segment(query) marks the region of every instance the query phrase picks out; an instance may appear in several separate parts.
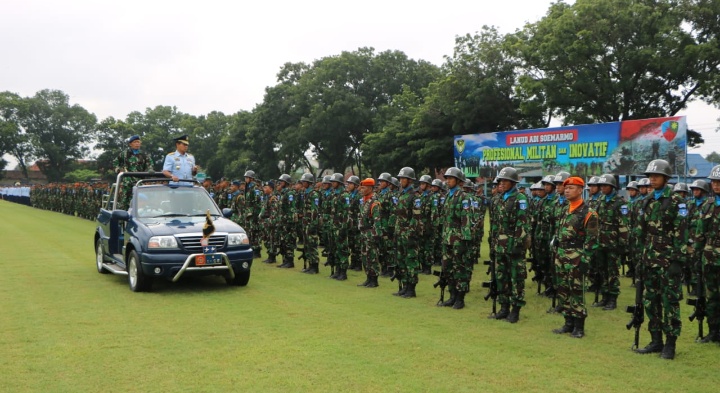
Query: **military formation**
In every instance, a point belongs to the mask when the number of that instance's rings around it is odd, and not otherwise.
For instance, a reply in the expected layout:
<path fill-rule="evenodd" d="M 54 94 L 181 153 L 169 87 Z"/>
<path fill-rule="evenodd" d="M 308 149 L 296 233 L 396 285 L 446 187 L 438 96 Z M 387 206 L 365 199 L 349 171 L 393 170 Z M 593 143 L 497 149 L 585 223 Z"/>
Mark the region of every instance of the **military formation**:
<path fill-rule="evenodd" d="M 303 263 L 302 273 L 319 274 L 326 267 L 330 278 L 345 282 L 348 270 L 365 271 L 365 280 L 357 286 L 372 289 L 381 286 L 380 276 L 398 284 L 392 295 L 408 299 L 417 297 L 419 276 L 435 273 L 440 294 L 439 306 L 463 310 L 477 264 L 482 263 L 491 279 L 482 283 L 493 306 L 489 318 L 516 324 L 526 303 L 526 282 L 535 282 L 538 294 L 550 299 L 548 312 L 563 315 L 564 323 L 552 332 L 582 339 L 588 314 L 586 294 L 594 297 L 589 306 L 609 312 L 617 309 L 621 274 L 632 278 L 636 302 L 626 310 L 634 315 L 627 327 L 636 329 L 635 351 L 640 354 L 659 353 L 664 359 L 673 359 L 682 324 L 680 305 L 686 288 L 695 312 L 689 317 L 700 322 L 699 343 L 720 342 L 720 166 L 714 167 L 708 181 L 698 179 L 689 185 L 668 185 L 672 172 L 668 162 L 658 159 L 649 163 L 644 178 L 626 184 L 627 199 L 620 196 L 616 177 L 608 173 L 585 180 L 566 172 L 549 175 L 530 187 L 530 196 L 519 190 L 520 174 L 514 167 L 501 168 L 488 195 L 455 166 L 444 172 L 444 181 L 425 175 L 418 177 L 413 169 L 405 166 L 394 176 L 386 172 L 373 179 L 335 173 L 318 178 L 306 172 L 296 183 L 287 173 L 263 183 L 252 169 L 245 172 L 243 180 L 206 179 L 203 185 L 219 206 L 232 209 L 232 219 L 248 231 L 255 257 L 283 269 L 295 269 L 296 254 Z M 32 188 L 31 199 L 33 206 L 89 218 L 96 214 L 108 185 L 68 184 Z M 639 331 L 645 319 L 652 341 L 641 349 L 639 345 Z M 486 233 L 489 261 L 480 261 L 480 252 Z M 709 330 L 706 336 L 701 329 L 706 318 Z M 529 271 L 535 274 L 527 281 Z"/>

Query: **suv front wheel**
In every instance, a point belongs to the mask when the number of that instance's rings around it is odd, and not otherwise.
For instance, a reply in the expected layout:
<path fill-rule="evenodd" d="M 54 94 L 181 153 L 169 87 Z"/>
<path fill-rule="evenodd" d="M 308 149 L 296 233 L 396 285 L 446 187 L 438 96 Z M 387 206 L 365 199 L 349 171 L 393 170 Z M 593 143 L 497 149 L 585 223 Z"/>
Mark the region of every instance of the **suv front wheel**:
<path fill-rule="evenodd" d="M 136 251 L 132 250 L 129 255 L 127 262 L 129 288 L 134 292 L 141 292 L 150 291 L 152 284 L 152 278 L 145 275 L 140 264 L 140 260 Z"/>

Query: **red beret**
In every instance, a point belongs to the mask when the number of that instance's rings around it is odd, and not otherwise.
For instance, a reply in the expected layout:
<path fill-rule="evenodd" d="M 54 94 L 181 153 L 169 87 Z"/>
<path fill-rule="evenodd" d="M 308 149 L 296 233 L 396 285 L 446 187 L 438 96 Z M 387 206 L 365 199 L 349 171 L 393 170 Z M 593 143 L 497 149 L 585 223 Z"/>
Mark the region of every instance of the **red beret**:
<path fill-rule="evenodd" d="M 360 183 L 361 186 L 374 186 L 375 184 L 375 183 L 374 179 L 370 178 L 363 179 Z"/>
<path fill-rule="evenodd" d="M 584 187 L 585 183 L 583 179 L 579 177 L 570 177 L 563 182 L 563 186 L 572 185 L 577 185 L 583 187 Z"/>

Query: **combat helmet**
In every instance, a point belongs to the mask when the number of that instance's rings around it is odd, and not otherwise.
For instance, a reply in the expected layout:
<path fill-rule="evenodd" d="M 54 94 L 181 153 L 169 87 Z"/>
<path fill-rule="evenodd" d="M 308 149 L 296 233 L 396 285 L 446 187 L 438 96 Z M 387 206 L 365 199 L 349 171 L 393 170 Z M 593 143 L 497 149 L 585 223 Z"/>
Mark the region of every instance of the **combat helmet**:
<path fill-rule="evenodd" d="M 689 187 L 690 190 L 695 189 L 700 189 L 708 193 L 710 192 L 710 187 L 708 183 L 706 181 L 702 180 L 695 180 Z"/>
<path fill-rule="evenodd" d="M 610 174 L 603 174 L 598 178 L 597 185 L 608 185 L 614 187 L 612 188 L 617 188 L 617 183 L 615 178 L 614 175 Z"/>
<path fill-rule="evenodd" d="M 415 175 L 415 170 L 409 167 L 402 167 L 397 176 L 399 178 L 407 178 L 412 180 L 416 180 Z"/>
<path fill-rule="evenodd" d="M 432 179 L 430 175 L 422 175 L 420 178 L 419 182 L 422 183 L 426 183 L 431 184 L 433 180 Z"/>
<path fill-rule="evenodd" d="M 646 170 L 644 173 L 647 177 L 651 174 L 660 174 L 665 176 L 669 178 L 672 174 L 672 171 L 670 165 L 667 161 L 661 159 L 657 159 L 651 161 L 648 165 Z"/>
<path fill-rule="evenodd" d="M 451 167 L 446 170 L 446 171 L 444 175 L 446 177 L 453 177 L 457 179 L 462 182 L 466 181 L 465 180 L 465 175 L 459 168 L 455 167 Z"/>
<path fill-rule="evenodd" d="M 519 177 L 518 173 L 516 169 L 511 167 L 506 167 L 501 169 L 497 177 L 498 180 L 508 180 L 517 183 L 519 182 Z"/>

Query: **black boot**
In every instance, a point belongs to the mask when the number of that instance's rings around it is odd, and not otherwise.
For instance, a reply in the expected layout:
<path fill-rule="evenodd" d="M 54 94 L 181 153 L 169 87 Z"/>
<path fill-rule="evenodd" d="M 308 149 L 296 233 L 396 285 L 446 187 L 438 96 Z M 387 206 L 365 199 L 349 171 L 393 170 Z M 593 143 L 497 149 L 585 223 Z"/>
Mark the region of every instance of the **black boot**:
<path fill-rule="evenodd" d="M 458 291 L 453 287 L 449 288 L 450 294 L 450 298 L 444 302 L 442 304 L 443 307 L 449 307 L 454 306 L 454 305 L 456 301 Z"/>
<path fill-rule="evenodd" d="M 501 308 L 500 311 L 493 316 L 491 316 L 492 319 L 503 320 L 507 318 L 509 316 L 510 312 L 510 308 L 509 304 L 505 303 L 507 304 L 501 304 Z"/>
<path fill-rule="evenodd" d="M 407 284 L 408 288 L 407 291 L 400 297 L 407 298 L 412 298 L 416 297 L 416 293 L 415 290 L 416 284 Z"/>
<path fill-rule="evenodd" d="M 401 287 L 398 291 L 398 292 L 393 293 L 393 296 L 400 296 L 404 295 L 408 288 L 408 287 L 407 283 L 406 285 L 401 285 Z"/>
<path fill-rule="evenodd" d="M 375 288 L 379 286 L 378 281 L 378 277 L 376 276 L 371 276 L 369 277 L 370 281 L 366 286 L 366 288 Z"/>
<path fill-rule="evenodd" d="M 369 274 L 366 276 L 366 280 L 362 283 L 361 284 L 357 284 L 357 286 L 362 287 L 367 287 L 370 282 L 371 282 L 371 278 Z"/>
<path fill-rule="evenodd" d="M 590 306 L 595 307 L 604 307 L 607 305 L 608 299 L 605 294 L 602 294 L 601 296 L 601 300 L 597 302 L 595 302 Z"/>
<path fill-rule="evenodd" d="M 333 273 L 328 277 L 332 279 L 337 279 L 340 273 L 340 271 L 339 267 L 335 267 Z"/>
<path fill-rule="evenodd" d="M 254 258 L 261 258 L 261 250 L 260 248 L 257 248 L 253 249 Z"/>
<path fill-rule="evenodd" d="M 519 315 L 521 307 L 517 306 L 513 306 L 505 321 L 511 323 L 517 323 L 519 320 Z"/>
<path fill-rule="evenodd" d="M 699 339 L 699 343 L 703 343 L 720 342 L 720 330 L 718 325 L 714 324 L 708 324 L 709 326 L 709 333 L 705 337 L 700 340 Z"/>
<path fill-rule="evenodd" d="M 666 342 L 663 348 L 660 356 L 661 358 L 670 360 L 674 359 L 675 355 L 676 344 L 677 336 L 672 336 L 668 335 L 666 338 Z"/>
<path fill-rule="evenodd" d="M 636 349 L 635 352 L 640 354 L 657 353 L 662 352 L 663 348 L 662 332 L 651 332 L 651 341 L 645 348 L 641 349 Z"/>
<path fill-rule="evenodd" d="M 318 274 L 319 272 L 319 267 L 318 263 L 311 263 L 308 268 L 307 270 L 303 271 L 303 273 L 310 274 Z"/>
<path fill-rule="evenodd" d="M 262 261 L 264 263 L 273 264 L 271 263 L 276 263 L 276 259 L 275 254 L 268 254 L 268 258 Z"/>
<path fill-rule="evenodd" d="M 574 318 L 574 329 L 570 335 L 574 338 L 583 338 L 584 336 L 584 331 L 585 317 L 580 317 L 578 318 Z"/>
<path fill-rule="evenodd" d="M 284 263 L 276 267 L 280 268 L 294 268 L 294 258 L 284 258 Z"/>
<path fill-rule="evenodd" d="M 465 307 L 464 299 L 465 297 L 466 292 L 460 291 L 458 291 L 457 295 L 456 300 L 453 306 L 453 309 L 461 309 Z"/>
<path fill-rule="evenodd" d="M 340 268 L 339 270 L 340 272 L 335 279 L 339 281 L 342 281 L 347 280 L 347 276 L 346 271 L 347 273 L 347 268 Z"/>
<path fill-rule="evenodd" d="M 602 309 L 605 311 L 615 310 L 617 307 L 617 296 L 615 295 L 608 295 L 608 297 L 607 301 L 605 305 Z"/>
<path fill-rule="evenodd" d="M 569 316 L 565 316 L 565 324 L 559 328 L 555 329 L 552 330 L 553 333 L 558 334 L 572 333 L 574 326 L 574 318 Z"/>

